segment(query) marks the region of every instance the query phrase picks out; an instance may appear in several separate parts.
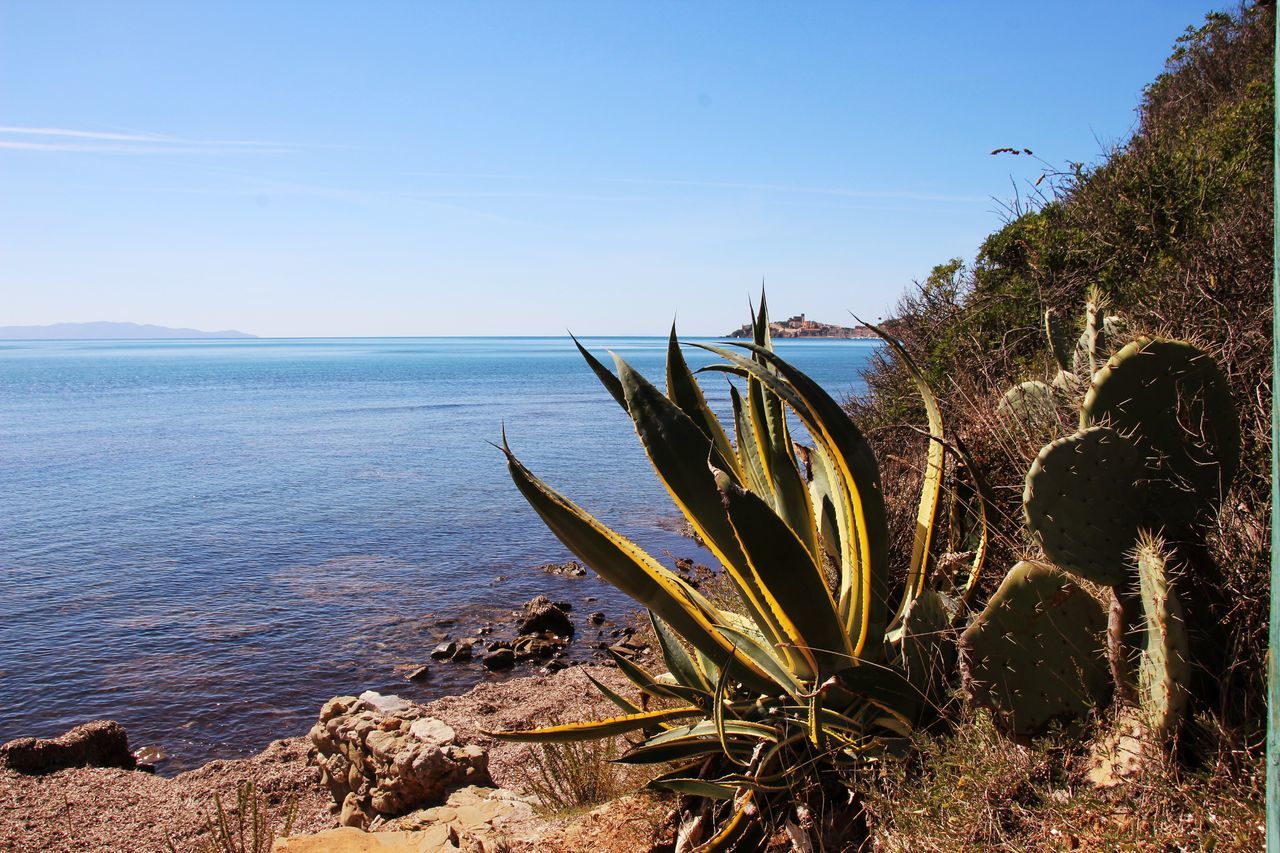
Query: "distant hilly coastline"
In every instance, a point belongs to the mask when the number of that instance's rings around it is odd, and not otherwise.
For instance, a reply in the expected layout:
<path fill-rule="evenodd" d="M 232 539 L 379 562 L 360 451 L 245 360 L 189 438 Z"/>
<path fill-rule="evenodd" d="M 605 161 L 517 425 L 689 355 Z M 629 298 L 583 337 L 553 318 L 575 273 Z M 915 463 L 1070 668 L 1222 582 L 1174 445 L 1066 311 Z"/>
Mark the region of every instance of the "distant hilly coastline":
<path fill-rule="evenodd" d="M 210 332 L 187 328 L 175 328 L 146 324 L 101 321 L 82 323 L 62 323 L 40 326 L 0 326 L 0 339 L 16 340 L 113 340 L 146 339 L 250 339 L 258 336 L 235 330 L 227 330 Z"/>

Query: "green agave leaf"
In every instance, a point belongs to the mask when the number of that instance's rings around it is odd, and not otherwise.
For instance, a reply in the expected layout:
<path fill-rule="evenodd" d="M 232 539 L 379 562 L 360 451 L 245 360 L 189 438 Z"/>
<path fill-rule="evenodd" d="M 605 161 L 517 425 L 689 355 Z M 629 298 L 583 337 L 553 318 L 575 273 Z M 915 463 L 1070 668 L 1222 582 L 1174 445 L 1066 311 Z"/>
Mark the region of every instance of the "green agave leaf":
<path fill-rule="evenodd" d="M 599 691 L 603 695 L 624 711 L 629 714 L 641 713 L 642 709 L 596 679 L 588 673 L 584 671 L 583 673 L 588 679 Z"/>
<path fill-rule="evenodd" d="M 576 337 L 570 334 L 577 348 L 599 380 L 623 409 L 628 410 L 621 384 L 615 375 L 587 350 Z"/>
<path fill-rule="evenodd" d="M 721 728 L 712 720 L 705 720 L 689 725 L 679 726 L 653 736 L 646 741 L 646 745 L 658 745 L 685 740 L 691 738 L 710 738 L 712 743 L 718 747 L 720 743 Z M 742 738 L 753 741 L 761 741 L 776 743 L 779 739 L 777 730 L 773 726 L 742 720 L 724 720 L 722 727 L 725 738 Z"/>
<path fill-rule="evenodd" d="M 664 684 L 629 659 L 609 649 L 609 655 L 616 663 L 620 671 L 639 689 L 643 692 L 656 697 L 674 699 L 691 703 L 705 709 L 709 707 L 711 697 L 709 692 L 673 683 Z"/>
<path fill-rule="evenodd" d="M 724 511 L 708 461 L 712 454 L 711 442 L 684 412 L 616 354 L 615 360 L 636 431 L 659 478 L 688 521 L 727 570 L 742 594 L 744 605 L 763 633 L 775 643 L 782 639 L 779 627 L 769 614 L 757 582 L 751 575 Z"/>
<path fill-rule="evenodd" d="M 690 706 L 639 712 L 598 720 L 558 725 L 529 730 L 490 732 L 482 733 L 498 740 L 518 742 L 564 742 L 594 739 L 622 734 L 644 728 L 655 727 L 662 723 L 690 716 L 697 716 L 705 713 L 700 708 Z"/>
<path fill-rule="evenodd" d="M 733 530 L 777 622 L 808 664 L 809 673 L 797 672 L 801 677 L 825 677 L 850 666 L 853 656 L 848 636 L 844 631 L 824 575 L 806 546 L 784 522 L 757 496 L 733 484 L 726 475 L 716 478 Z"/>
<path fill-rule="evenodd" d="M 702 738 L 689 738 L 675 742 L 666 742 L 654 745 L 647 742 L 631 749 L 625 754 L 614 760 L 614 763 L 630 765 L 660 764 L 724 755 L 720 744 L 716 739 Z M 741 757 L 750 757 L 750 748 L 743 744 L 741 748 Z M 735 745 L 731 744 L 731 748 L 738 749 Z"/>
<path fill-rule="evenodd" d="M 650 621 L 658 640 L 661 651 L 669 672 L 673 675 L 679 684 L 711 693 L 712 686 L 668 626 L 651 612 L 649 612 Z"/>
<path fill-rule="evenodd" d="M 771 501 L 774 497 L 760 457 L 759 447 L 755 439 L 755 434 L 750 415 L 736 387 L 730 384 L 730 393 L 735 422 L 735 432 L 740 465 L 746 474 L 746 482 L 755 493 Z"/>
<path fill-rule="evenodd" d="M 733 645 L 714 628 L 707 615 L 715 610 L 682 580 L 629 540 L 613 531 L 552 489 L 528 470 L 512 453 L 504 436 L 502 449 L 507 458 L 509 471 L 518 489 L 555 535 L 580 559 L 616 587 L 658 615 L 693 646 L 716 658 L 733 654 Z M 767 684 L 771 680 L 749 659 L 742 657 L 739 661 L 744 678 L 755 676 L 756 683 Z"/>
<path fill-rule="evenodd" d="M 777 371 L 776 377 L 758 364 L 722 347 L 696 344 L 732 362 L 730 367 L 712 365 L 706 369 L 742 370 L 761 380 L 795 411 L 829 461 L 845 494 L 838 509 L 843 512 L 840 609 L 853 640 L 855 655 L 875 660 L 883 655 L 881 644 L 887 617 L 888 574 L 887 529 L 878 465 L 869 444 L 841 407 L 818 384 L 769 351 L 749 344 L 731 344 L 755 352 Z"/>
<path fill-rule="evenodd" d="M 736 482 L 743 483 L 744 473 L 739 469 L 737 455 L 717 417 L 708 405 L 702 392 L 683 356 L 673 322 L 669 340 L 666 369 L 668 396 L 701 430 L 712 443 L 712 463 L 731 474 Z"/>
<path fill-rule="evenodd" d="M 757 667 L 770 675 L 773 680 L 775 691 L 765 691 L 771 693 L 780 690 L 796 698 L 804 692 L 804 687 L 791 669 L 773 653 L 766 649 L 756 638 L 734 626 L 723 624 L 718 628 L 725 636 L 734 641 L 739 652 L 753 661 Z"/>
<path fill-rule="evenodd" d="M 990 541 L 990 520 L 995 510 L 996 505 L 994 492 L 974 460 L 963 440 L 957 435 L 953 440 L 956 452 L 972 479 L 977 498 L 980 534 L 970 566 L 968 576 L 958 589 L 961 601 L 967 606 L 970 602 L 984 569 Z"/>
<path fill-rule="evenodd" d="M 683 777 L 650 780 L 647 786 L 651 788 L 671 791 L 677 793 L 714 799 L 733 799 L 738 793 L 738 788 L 695 778 Z"/>

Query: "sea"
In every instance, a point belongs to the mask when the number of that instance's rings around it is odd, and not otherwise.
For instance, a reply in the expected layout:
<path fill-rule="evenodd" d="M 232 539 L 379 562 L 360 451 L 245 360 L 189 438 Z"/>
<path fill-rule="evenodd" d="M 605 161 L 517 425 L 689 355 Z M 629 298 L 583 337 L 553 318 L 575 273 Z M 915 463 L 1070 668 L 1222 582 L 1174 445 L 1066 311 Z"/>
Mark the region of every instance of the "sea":
<path fill-rule="evenodd" d="M 251 755 L 276 738 L 305 733 L 326 698 L 372 689 L 419 701 L 462 691 L 490 675 L 478 664 L 433 664 L 425 682 L 405 680 L 443 639 L 471 635 L 485 623 L 510 631 L 513 610 L 539 593 L 572 603 L 576 620 L 596 609 L 618 624 L 635 605 L 591 573 L 581 579 L 548 574 L 537 567 L 571 558 L 517 493 L 496 447 L 504 427 L 513 450 L 536 474 L 669 564 L 680 556 L 711 564 L 712 557 L 679 532 L 678 513 L 654 476 L 628 418 L 601 386 L 567 337 L 105 341 L 0 341 L 0 740 L 24 736 L 54 736 L 79 723 L 108 717 L 124 724 L 133 746 L 162 749 L 161 773 L 172 774 L 211 760 Z M 785 340 L 776 349 L 839 400 L 863 391 L 862 372 L 880 344 L 856 340 Z M 583 338 L 603 360 L 610 350 L 662 385 L 665 338 Z M 712 405 L 727 415 L 728 379 L 708 372 L 702 381 Z M 695 369 L 712 358 L 692 348 L 686 356 Z"/>

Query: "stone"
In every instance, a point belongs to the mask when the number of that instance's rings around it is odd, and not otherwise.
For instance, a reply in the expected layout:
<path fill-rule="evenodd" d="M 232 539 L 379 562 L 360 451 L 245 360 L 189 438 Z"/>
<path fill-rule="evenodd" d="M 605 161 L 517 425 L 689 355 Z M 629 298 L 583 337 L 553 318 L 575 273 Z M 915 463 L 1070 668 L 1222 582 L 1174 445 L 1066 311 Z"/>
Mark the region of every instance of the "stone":
<path fill-rule="evenodd" d="M 370 691 L 358 697 L 337 697 L 326 703 L 308 736 L 315 748 L 313 760 L 320 769 L 322 783 L 328 788 L 340 810 L 339 824 L 367 829 L 372 822 L 443 802 L 451 790 L 473 784 L 490 785 L 487 753 L 479 745 L 460 743 L 455 731 L 445 723 L 429 716 L 422 707 L 395 696 L 384 696 Z"/>
<path fill-rule="evenodd" d="M 458 662 L 463 662 L 471 660 L 473 656 L 473 647 L 479 640 L 467 639 L 458 643 L 456 651 L 452 655 L 451 660 Z"/>
<path fill-rule="evenodd" d="M 487 669 L 493 671 L 497 671 L 509 669 L 513 667 L 516 659 L 514 651 L 509 648 L 495 649 L 482 659 L 482 665 Z"/>
<path fill-rule="evenodd" d="M 448 642 L 439 644 L 431 653 L 431 658 L 437 660 L 443 660 L 452 658 L 456 653 L 459 645 L 455 642 Z"/>
<path fill-rule="evenodd" d="M 525 605 L 521 614 L 517 633 L 522 635 L 529 634 L 540 634 L 548 631 L 559 636 L 571 637 L 575 630 L 565 610 L 553 603 L 545 596 L 539 595 Z"/>
<path fill-rule="evenodd" d="M 606 617 L 604 612 L 600 611 L 596 611 L 589 615 L 588 620 L 592 625 L 600 625 L 604 623 Z"/>
<path fill-rule="evenodd" d="M 98 720 L 78 726 L 54 739 L 22 738 L 0 745 L 0 766 L 25 774 L 40 775 L 70 768 L 85 767 L 107 767 L 133 770 L 138 763 L 128 748 L 127 734 L 119 723 L 109 720 Z"/>
<path fill-rule="evenodd" d="M 406 674 L 406 679 L 410 681 L 417 682 L 428 680 L 430 673 L 430 669 L 428 665 L 423 665 Z"/>
<path fill-rule="evenodd" d="M 541 571 L 551 574 L 559 575 L 569 577 L 582 577 L 586 576 L 587 572 L 586 568 L 580 563 L 573 560 L 561 564 L 553 563 L 542 564 L 536 568 Z"/>

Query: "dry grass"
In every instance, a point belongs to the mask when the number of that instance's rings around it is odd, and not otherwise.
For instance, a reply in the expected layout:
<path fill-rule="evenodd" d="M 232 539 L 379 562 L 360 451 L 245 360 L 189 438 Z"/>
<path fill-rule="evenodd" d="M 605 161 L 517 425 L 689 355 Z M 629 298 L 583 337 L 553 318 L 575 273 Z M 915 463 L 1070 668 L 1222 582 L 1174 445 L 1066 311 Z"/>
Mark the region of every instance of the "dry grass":
<path fill-rule="evenodd" d="M 1152 851 L 1185 850 L 1250 851 L 1264 847 L 1263 767 L 1259 761 L 1229 770 L 1225 765 L 1205 774 L 1185 774 L 1170 766 L 1148 768 L 1140 776 L 1112 789 L 1095 789 L 1085 778 L 1086 756 L 1079 739 L 1053 735 L 1029 745 L 1018 745 L 998 731 L 988 715 L 978 712 L 945 737 L 919 737 L 917 756 L 909 763 L 884 766 L 877 777 L 868 779 L 863 792 L 876 848 L 895 851 L 1032 850 L 1101 850 Z"/>

